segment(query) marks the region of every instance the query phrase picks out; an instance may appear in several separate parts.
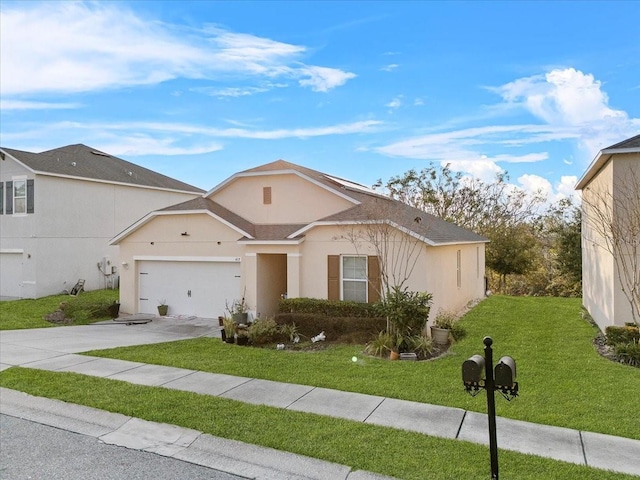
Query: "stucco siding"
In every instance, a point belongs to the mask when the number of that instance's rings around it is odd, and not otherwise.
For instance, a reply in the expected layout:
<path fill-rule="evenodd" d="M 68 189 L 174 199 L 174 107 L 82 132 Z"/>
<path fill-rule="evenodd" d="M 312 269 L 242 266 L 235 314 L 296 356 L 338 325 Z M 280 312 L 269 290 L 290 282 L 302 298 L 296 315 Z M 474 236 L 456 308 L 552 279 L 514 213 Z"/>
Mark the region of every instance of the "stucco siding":
<path fill-rule="evenodd" d="M 355 206 L 351 202 L 294 174 L 283 175 L 264 175 L 238 178 L 209 198 L 251 222 L 258 224 L 299 223 L 308 223 Z M 263 204 L 263 187 L 271 187 L 271 204 Z"/>
<path fill-rule="evenodd" d="M 19 174 L 34 180 L 34 213 L 21 215 L 0 215 L 0 250 L 23 250 L 20 284 L 21 298 L 36 298 L 59 293 L 64 289 L 70 289 L 80 277 L 86 281 L 85 290 L 91 290 L 117 285 L 119 269 L 118 248 L 107 245 L 110 239 L 150 211 L 192 198 L 197 194 L 187 194 L 75 179 L 30 173 L 19 164 L 8 157 L 0 163 L 2 168 L 0 177 L 4 183 Z M 111 274 L 111 266 L 115 267 L 115 272 L 107 277 L 96 266 L 106 258 L 109 263 L 104 270 Z M 7 273 L 1 271 L 0 286 L 13 284 L 16 279 L 7 277 Z"/>
<path fill-rule="evenodd" d="M 157 216 L 120 242 L 120 287 L 121 311 L 128 313 L 136 313 L 138 293 L 137 288 L 137 262 L 141 259 L 202 258 L 239 258 L 242 263 L 242 275 L 244 280 L 244 248 L 236 242 L 241 237 L 237 232 L 208 215 L 204 214 L 177 214 Z M 181 234 L 187 233 L 188 237 Z"/>

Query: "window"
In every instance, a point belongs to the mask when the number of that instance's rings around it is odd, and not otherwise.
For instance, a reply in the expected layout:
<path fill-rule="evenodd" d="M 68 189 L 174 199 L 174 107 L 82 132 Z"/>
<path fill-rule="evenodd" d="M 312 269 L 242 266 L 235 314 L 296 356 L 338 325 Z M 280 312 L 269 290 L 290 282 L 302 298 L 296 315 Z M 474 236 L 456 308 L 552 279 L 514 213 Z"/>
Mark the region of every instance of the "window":
<path fill-rule="evenodd" d="M 460 288 L 461 286 L 461 250 L 457 250 L 457 287 Z"/>
<path fill-rule="evenodd" d="M 26 191 L 26 180 L 14 180 L 13 185 L 13 198 L 14 214 L 26 214 L 26 202 L 27 198 Z"/>
<path fill-rule="evenodd" d="M 366 303 L 367 299 L 368 284 L 367 279 L 367 256 L 342 256 L 342 300 Z"/>

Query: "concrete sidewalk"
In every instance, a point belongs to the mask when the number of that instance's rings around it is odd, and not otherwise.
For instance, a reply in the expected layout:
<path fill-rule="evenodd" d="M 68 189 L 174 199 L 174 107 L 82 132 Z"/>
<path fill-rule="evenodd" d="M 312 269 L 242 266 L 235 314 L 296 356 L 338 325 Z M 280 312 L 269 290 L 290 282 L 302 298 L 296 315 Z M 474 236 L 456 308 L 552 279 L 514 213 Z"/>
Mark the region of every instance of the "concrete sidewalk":
<path fill-rule="evenodd" d="M 210 320 L 194 319 L 155 319 L 149 324 L 129 326 L 111 324 L 12 331 L 0 331 L 0 371 L 14 365 L 53 371 L 64 371 L 125 381 L 135 384 L 164 387 L 287 409 L 330 416 L 417 432 L 438 437 L 489 445 L 486 415 L 453 408 L 294 384 L 290 384 L 111 359 L 76 355 L 93 349 L 153 343 L 205 336 L 219 336 L 220 328 Z M 640 441 L 600 434 L 500 418 L 497 419 L 498 448 L 619 472 L 640 475 Z M 6 403 L 3 393 L 0 405 Z"/>

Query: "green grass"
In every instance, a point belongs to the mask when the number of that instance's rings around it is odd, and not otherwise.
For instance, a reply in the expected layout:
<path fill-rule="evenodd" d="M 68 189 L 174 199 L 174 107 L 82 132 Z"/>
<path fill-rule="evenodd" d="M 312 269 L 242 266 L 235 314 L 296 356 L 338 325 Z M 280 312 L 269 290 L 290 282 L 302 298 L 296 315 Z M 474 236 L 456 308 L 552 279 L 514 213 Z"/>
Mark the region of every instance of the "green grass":
<path fill-rule="evenodd" d="M 449 354 L 437 360 L 424 362 L 391 362 L 361 355 L 363 346 L 339 346 L 319 352 L 294 352 L 241 347 L 224 344 L 216 339 L 203 338 L 185 341 L 87 352 L 92 355 L 213 372 L 323 387 L 456 407 L 479 412 L 486 412 L 485 395 L 472 398 L 464 393 L 461 382 L 461 363 L 470 356 L 482 352 L 484 335 L 490 335 L 494 340 L 494 360 L 507 354 L 517 361 L 520 397 L 510 403 L 497 396 L 497 415 L 521 420 L 640 439 L 640 415 L 636 415 L 638 394 L 640 390 L 640 369 L 614 363 L 599 356 L 591 343 L 597 330 L 581 318 L 580 299 L 514 297 L 494 296 L 484 301 L 463 318 L 462 323 L 468 332 L 467 337 L 454 346 Z M 354 355 L 358 355 L 358 362 L 351 362 Z"/>
<path fill-rule="evenodd" d="M 0 302 L 0 330 L 42 328 L 59 326 L 43 319 L 45 315 L 55 312 L 59 307 L 60 303 L 65 302 L 72 303 L 73 325 L 81 325 L 110 318 L 106 315 L 98 318 L 91 318 L 91 310 L 96 306 L 110 304 L 118 300 L 118 290 L 98 290 L 82 293 L 76 297 L 65 295 L 57 295 L 35 299 L 26 299 Z"/>
<path fill-rule="evenodd" d="M 209 434 L 296 453 L 404 479 L 441 479 L 472 480 L 489 477 L 489 456 L 487 447 L 460 441 L 440 439 L 415 433 L 322 416 L 262 406 L 251 405 L 231 400 L 155 387 L 134 385 L 124 382 L 69 373 L 60 373 L 19 368 L 12 368 L 0 373 L 0 385 L 32 394 L 90 406 L 152 421 L 172 424 L 195 429 Z M 601 480 L 630 479 L 634 477 L 507 451 L 500 451 L 500 472 L 503 479 L 533 480 L 548 479 Z"/>

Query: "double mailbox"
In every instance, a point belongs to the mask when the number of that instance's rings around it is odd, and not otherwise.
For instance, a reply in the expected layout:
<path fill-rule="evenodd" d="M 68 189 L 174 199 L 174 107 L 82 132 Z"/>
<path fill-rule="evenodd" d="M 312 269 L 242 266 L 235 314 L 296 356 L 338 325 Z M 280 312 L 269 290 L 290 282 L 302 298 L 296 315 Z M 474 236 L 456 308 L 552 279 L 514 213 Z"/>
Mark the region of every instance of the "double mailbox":
<path fill-rule="evenodd" d="M 499 390 L 512 390 L 516 389 L 516 365 L 514 359 L 508 356 L 503 356 L 496 365 L 494 371 L 494 380 L 495 388 Z M 466 387 L 479 387 L 484 380 L 485 361 L 484 357 L 476 354 L 465 361 L 462 366 L 462 374 L 463 382 Z"/>

